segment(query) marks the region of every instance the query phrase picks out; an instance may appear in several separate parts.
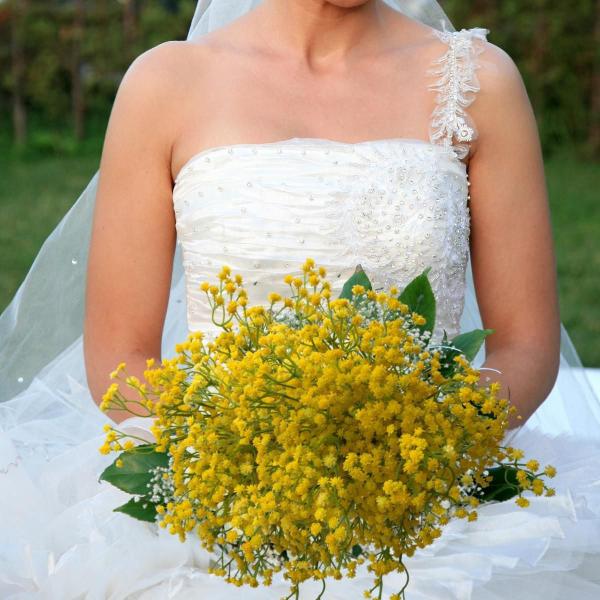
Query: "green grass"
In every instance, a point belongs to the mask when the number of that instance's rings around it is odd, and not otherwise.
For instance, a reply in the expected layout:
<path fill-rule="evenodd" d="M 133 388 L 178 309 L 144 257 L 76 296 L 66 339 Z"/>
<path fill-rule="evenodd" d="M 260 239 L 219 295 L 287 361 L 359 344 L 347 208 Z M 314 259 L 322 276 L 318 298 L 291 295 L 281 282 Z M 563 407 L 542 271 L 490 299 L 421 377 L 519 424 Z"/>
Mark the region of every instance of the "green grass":
<path fill-rule="evenodd" d="M 561 318 L 572 338 L 585 366 L 600 368 L 600 255 L 600 164 L 591 162 L 585 162 L 577 158 L 576 153 L 565 151 L 548 160 L 546 168 L 557 257 Z"/>
<path fill-rule="evenodd" d="M 562 319 L 572 337 L 585 365 L 600 367 L 600 254 L 600 168 L 598 164 L 577 159 L 575 152 L 565 152 L 548 160 L 546 165 L 556 243 Z M 0 308 L 5 308 L 31 264 L 40 245 L 83 189 L 97 168 L 101 142 L 97 140 L 88 144 L 73 156 L 32 156 L 18 158 L 8 152 L 0 152 L 0 222 L 4 224 L 0 231 Z"/>
<path fill-rule="evenodd" d="M 98 167 L 99 152 L 90 150 L 82 151 L 78 156 L 8 158 L 0 152 L 0 221 L 3 225 L 0 229 L 0 308 L 4 309 L 26 274 L 41 244 L 82 191 Z"/>

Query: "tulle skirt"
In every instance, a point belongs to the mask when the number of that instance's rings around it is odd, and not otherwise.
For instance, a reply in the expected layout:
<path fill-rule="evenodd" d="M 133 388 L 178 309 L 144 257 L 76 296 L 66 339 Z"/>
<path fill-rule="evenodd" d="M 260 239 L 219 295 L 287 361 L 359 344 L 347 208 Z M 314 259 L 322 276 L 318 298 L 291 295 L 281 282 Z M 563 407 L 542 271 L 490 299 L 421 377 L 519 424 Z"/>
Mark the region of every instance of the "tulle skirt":
<path fill-rule="evenodd" d="M 57 599 L 237 599 L 276 599 L 286 596 L 290 585 L 277 573 L 271 586 L 240 589 L 207 572 L 211 556 L 193 536 L 184 543 L 153 524 L 136 521 L 112 510 L 128 497 L 97 477 L 114 458 L 97 452 L 103 440 L 102 426 L 110 420 L 95 406 L 85 383 L 81 338 L 36 376 L 26 391 L 0 406 L 0 597 L 4 599 L 44 598 Z M 544 464 L 554 464 L 559 473 L 552 483 L 558 493 L 553 497 L 531 498 L 531 506 L 523 510 L 510 501 L 482 506 L 476 522 L 452 521 L 435 543 L 406 561 L 411 580 L 406 594 L 407 600 L 548 600 L 555 599 L 598 600 L 600 594 L 600 429 L 593 417 L 597 401 L 578 369 L 564 364 L 551 396 L 510 441 Z M 358 599 L 372 584 L 372 576 L 363 565 L 353 579 L 328 580 L 324 599 Z M 391 574 L 384 578 L 384 599 L 404 585 L 404 574 Z M 120 426 L 138 434 L 149 428 L 148 419 L 131 418 Z M 317 598 L 322 584 L 310 581 L 302 584 L 300 598 Z M 166 345 L 182 337 L 182 330 L 168 329 Z M 571 415 L 568 406 L 580 407 Z"/>

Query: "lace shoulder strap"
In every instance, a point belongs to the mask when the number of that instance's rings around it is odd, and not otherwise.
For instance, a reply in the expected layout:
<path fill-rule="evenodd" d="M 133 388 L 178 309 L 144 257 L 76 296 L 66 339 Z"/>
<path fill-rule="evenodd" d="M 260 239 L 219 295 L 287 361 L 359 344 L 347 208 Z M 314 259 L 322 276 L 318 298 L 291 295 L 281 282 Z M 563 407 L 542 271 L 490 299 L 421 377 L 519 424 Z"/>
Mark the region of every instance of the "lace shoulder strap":
<path fill-rule="evenodd" d="M 436 81 L 429 85 L 429 89 L 436 92 L 436 105 L 432 114 L 430 125 L 430 139 L 432 143 L 444 145 L 453 148 L 459 159 L 463 159 L 469 154 L 470 144 L 477 136 L 476 128 L 466 110 L 472 103 L 480 88 L 475 69 L 479 67 L 477 56 L 484 50 L 480 41 L 486 41 L 489 30 L 481 28 L 474 28 L 457 31 L 435 30 L 436 35 L 449 46 L 444 54 L 433 62 L 433 66 L 427 73 L 438 77 Z"/>

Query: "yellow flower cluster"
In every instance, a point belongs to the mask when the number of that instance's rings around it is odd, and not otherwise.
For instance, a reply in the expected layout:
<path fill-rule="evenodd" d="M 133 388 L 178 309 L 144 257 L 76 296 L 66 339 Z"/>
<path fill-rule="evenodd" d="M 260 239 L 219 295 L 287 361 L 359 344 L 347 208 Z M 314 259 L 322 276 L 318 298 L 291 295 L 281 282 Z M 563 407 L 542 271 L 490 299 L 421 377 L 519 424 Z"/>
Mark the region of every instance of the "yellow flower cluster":
<path fill-rule="evenodd" d="M 177 347 L 178 356 L 147 369 L 140 400 L 156 418 L 153 429 L 158 449 L 169 453 L 175 493 L 172 500 L 159 507 L 160 525 L 182 538 L 194 531 L 208 550 L 221 549 L 219 563 L 211 570 L 236 585 L 270 583 L 273 574 L 284 568 L 294 594 L 307 578 L 354 576 L 357 565 L 366 562 L 380 589 L 384 574 L 404 569 L 403 558 L 432 543 L 452 516 L 475 519 L 478 502 L 469 491 L 486 483 L 486 469 L 508 458 L 518 463 L 518 453 L 500 448 L 509 415 L 508 401 L 497 397 L 498 385 L 481 386 L 477 371 L 460 355 L 453 375 L 444 375 L 440 355 L 413 333 L 424 320 L 399 301 L 394 290 L 389 295 L 354 286 L 354 299 L 333 299 L 325 271 L 308 258 L 301 277 L 286 276 L 291 296 L 270 295 L 270 306 L 249 306 L 241 277 L 224 266 L 217 285 L 202 283 L 221 333 L 209 343 L 199 331 Z M 382 316 L 377 320 L 365 318 L 357 308 L 361 302 L 376 305 Z M 523 480 L 536 494 L 544 486 L 526 475 Z M 111 390 L 107 405 L 120 394 Z M 538 464 L 528 463 L 529 470 L 537 470 Z M 363 554 L 352 552 L 359 545 Z"/>

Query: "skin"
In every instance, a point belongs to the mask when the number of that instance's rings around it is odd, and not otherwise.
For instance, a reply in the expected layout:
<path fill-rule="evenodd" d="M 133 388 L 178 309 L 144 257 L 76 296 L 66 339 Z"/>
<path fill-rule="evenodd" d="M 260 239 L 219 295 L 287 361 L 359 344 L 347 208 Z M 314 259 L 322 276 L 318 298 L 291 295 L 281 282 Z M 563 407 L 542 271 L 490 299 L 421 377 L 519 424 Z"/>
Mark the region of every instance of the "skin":
<path fill-rule="evenodd" d="M 84 345 L 88 383 L 97 403 L 111 381 L 107 376 L 121 360 L 127 363 L 127 373 L 142 377 L 148 357 L 160 358 L 160 341 L 168 298 L 176 234 L 172 202 L 173 179 L 189 158 L 204 149 L 220 145 L 270 142 L 293 137 L 318 137 L 350 142 L 395 137 L 429 139 L 428 125 L 436 96 L 426 88 L 433 78 L 425 72 L 447 48 L 427 27 L 397 13 L 378 0 L 264 0 L 263 4 L 237 21 L 195 42 L 168 42 L 150 50 L 134 60 L 121 83 L 109 122 L 102 155 L 88 271 Z M 541 150 L 534 116 L 519 72 L 505 51 L 484 41 L 477 74 L 482 88 L 469 111 L 479 133 L 468 159 L 471 200 L 471 250 L 476 291 L 484 326 L 497 330 L 486 342 L 487 364 L 491 379 L 499 380 L 525 421 L 549 394 L 558 370 L 560 328 L 555 264 Z M 109 415 L 118 422 L 129 415 L 117 413 Z"/>

